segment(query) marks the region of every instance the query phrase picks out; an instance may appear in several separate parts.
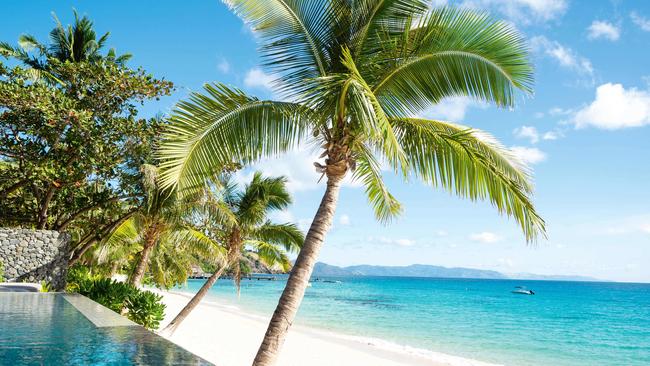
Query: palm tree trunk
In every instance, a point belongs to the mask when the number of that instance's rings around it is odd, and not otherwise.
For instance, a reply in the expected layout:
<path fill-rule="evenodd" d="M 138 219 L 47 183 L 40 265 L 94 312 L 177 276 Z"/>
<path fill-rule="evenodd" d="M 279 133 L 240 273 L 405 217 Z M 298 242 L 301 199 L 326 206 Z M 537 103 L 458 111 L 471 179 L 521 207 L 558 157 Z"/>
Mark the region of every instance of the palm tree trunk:
<path fill-rule="evenodd" d="M 221 268 L 213 273 L 204 284 L 200 289 L 188 303 L 168 325 L 164 328 L 162 332 L 171 335 L 177 328 L 181 323 L 202 300 L 205 296 L 209 290 L 214 284 L 221 276 L 228 266 L 228 264 L 224 264 Z"/>
<path fill-rule="evenodd" d="M 294 319 L 302 300 L 325 237 L 332 223 L 339 195 L 340 185 L 343 176 L 328 176 L 327 187 L 319 207 L 294 265 L 275 311 L 271 319 L 262 343 L 253 362 L 253 366 L 273 366 L 276 361 L 289 329 Z"/>
<path fill-rule="evenodd" d="M 155 229 L 149 229 L 145 237 L 145 243 L 138 262 L 129 282 L 132 285 L 136 287 L 140 285 L 148 264 L 150 255 L 156 242 L 156 238 Z"/>

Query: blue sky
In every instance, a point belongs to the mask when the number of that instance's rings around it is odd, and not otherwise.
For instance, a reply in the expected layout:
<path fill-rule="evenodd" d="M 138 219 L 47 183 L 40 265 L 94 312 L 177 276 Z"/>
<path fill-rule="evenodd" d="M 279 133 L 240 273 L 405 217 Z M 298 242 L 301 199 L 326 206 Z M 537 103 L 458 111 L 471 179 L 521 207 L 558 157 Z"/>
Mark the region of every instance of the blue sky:
<path fill-rule="evenodd" d="M 548 224 L 549 240 L 528 247 L 514 222 L 500 216 L 488 203 L 463 201 L 415 182 L 407 184 L 388 176 L 387 183 L 406 208 L 403 217 L 387 227 L 376 223 L 360 188 L 350 181 L 342 191 L 337 218 L 321 255 L 322 261 L 339 265 L 364 264 L 403 265 L 417 263 L 492 269 L 508 273 L 577 274 L 612 280 L 650 282 L 650 193 L 648 189 L 650 149 L 650 1 L 494 0 L 450 1 L 450 4 L 480 8 L 513 23 L 529 40 L 536 69 L 535 96 L 521 98 L 515 110 L 502 110 L 463 99 L 450 99 L 428 112 L 428 116 L 464 123 L 490 132 L 515 151 L 535 169 L 535 203 Z M 240 87 L 263 98 L 273 97 L 268 85 L 272 77 L 260 69 L 254 34 L 219 1 L 102 2 L 62 1 L 14 2 L 3 4 L 4 15 L 0 28 L 0 39 L 14 44 L 21 33 L 30 33 L 44 41 L 53 25 L 51 13 L 55 12 L 64 24 L 71 22 L 73 8 L 92 18 L 99 33 L 110 31 L 109 46 L 133 54 L 130 66 L 140 66 L 157 76 L 173 81 L 178 88 L 174 95 L 144 106 L 142 114 L 167 113 L 176 101 L 210 81 L 221 81 Z M 287 174 L 296 202 L 289 211 L 276 214 L 277 220 L 293 220 L 306 227 L 324 191 L 311 167 L 312 153 L 306 150 L 257 165 L 267 174 Z"/>

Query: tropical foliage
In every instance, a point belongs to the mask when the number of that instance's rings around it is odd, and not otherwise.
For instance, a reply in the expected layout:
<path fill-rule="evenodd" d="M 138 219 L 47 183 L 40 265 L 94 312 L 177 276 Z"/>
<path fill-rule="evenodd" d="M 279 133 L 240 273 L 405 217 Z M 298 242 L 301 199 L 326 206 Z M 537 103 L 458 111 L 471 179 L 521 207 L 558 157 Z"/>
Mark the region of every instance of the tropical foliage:
<path fill-rule="evenodd" d="M 292 223 L 274 223 L 269 220 L 269 214 L 275 211 L 287 209 L 292 201 L 286 187 L 286 178 L 263 177 L 261 173 L 255 172 L 251 181 L 242 190 L 226 176 L 212 184 L 213 189 L 208 189 L 201 213 L 195 219 L 209 236 L 214 237 L 223 247 L 225 254 L 223 261 L 198 292 L 164 330 L 173 332 L 199 303 L 222 274 L 228 270 L 234 280 L 238 292 L 242 271 L 248 259 L 258 260 L 269 267 L 277 267 L 286 272 L 292 267 L 287 252 L 297 252 L 304 239 L 302 232 Z M 222 217 L 220 221 L 214 221 L 214 217 Z"/>
<path fill-rule="evenodd" d="M 120 224 L 98 248 L 97 255 L 99 264 L 105 263 L 111 257 L 110 252 L 133 257 L 135 265 L 131 273 L 129 282 L 135 286 L 139 286 L 150 267 L 151 279 L 156 285 L 167 288 L 183 282 L 189 275 L 192 265 L 197 263 L 196 256 L 217 260 L 222 254 L 222 250 L 218 243 L 206 235 L 191 222 L 193 212 L 199 209 L 202 202 L 196 198 L 187 196 L 181 200 L 174 192 L 160 189 L 156 182 L 158 170 L 153 166 L 143 164 L 144 180 L 144 195 L 142 204 L 130 217 Z"/>
<path fill-rule="evenodd" d="M 235 161 L 247 164 L 264 157 L 275 156 L 303 144 L 318 147 L 323 160 L 313 163 L 326 181 L 325 193 L 254 363 L 259 366 L 273 364 L 299 306 L 325 236 L 332 221 L 342 179 L 349 174 L 362 185 L 379 221 L 388 222 L 403 210 L 401 205 L 389 191 L 382 177 L 382 164 L 405 180 L 417 179 L 465 198 L 488 200 L 499 212 L 515 219 L 529 242 L 544 234 L 544 222 L 530 201 L 533 190 L 529 171 L 521 161 L 487 133 L 454 123 L 419 117 L 446 97 L 462 96 L 508 108 L 514 107 L 518 92 L 532 93 L 533 73 L 524 39 L 512 25 L 472 10 L 430 9 L 429 2 L 417 0 L 368 0 L 351 2 L 332 0 L 301 1 L 285 0 L 229 0 L 227 5 L 257 33 L 265 68 L 276 75 L 275 91 L 284 101 L 261 100 L 224 84 L 206 85 L 204 93 L 195 93 L 175 108 L 161 149 L 164 185 L 177 187 L 182 192 L 196 190 L 213 171 L 228 162 Z"/>
<path fill-rule="evenodd" d="M 97 39 L 91 23 L 87 18 L 76 17 L 74 25 L 65 28 L 57 21 L 49 44 L 41 44 L 32 36 L 22 35 L 16 47 L 0 42 L 0 54 L 10 60 L 12 68 L 0 63 L 0 200 L 0 225 L 28 227 L 72 232 L 74 247 L 86 248 L 107 235 L 139 202 L 138 197 L 141 193 L 139 165 L 151 161 L 152 143 L 164 122 L 159 119 L 142 119 L 137 116 L 137 107 L 145 101 L 169 94 L 172 83 L 154 78 L 141 69 L 131 69 L 124 63 L 129 56 L 116 56 L 115 51 L 102 52 L 108 33 Z"/>
<path fill-rule="evenodd" d="M 162 297 L 149 291 L 141 290 L 134 286 L 98 276 L 92 274 L 86 267 L 78 266 L 71 268 L 68 274 L 68 280 L 67 291 L 81 294 L 97 302 L 118 313 L 126 312 L 126 316 L 133 321 L 150 329 L 157 329 L 164 316 L 165 305 L 162 302 Z"/>

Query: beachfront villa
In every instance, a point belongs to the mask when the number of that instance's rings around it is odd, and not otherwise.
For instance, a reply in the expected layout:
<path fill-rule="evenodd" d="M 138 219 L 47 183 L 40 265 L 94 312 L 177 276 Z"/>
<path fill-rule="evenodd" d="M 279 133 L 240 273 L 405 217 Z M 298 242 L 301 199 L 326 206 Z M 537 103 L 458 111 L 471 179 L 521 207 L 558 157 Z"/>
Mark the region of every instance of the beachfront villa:
<path fill-rule="evenodd" d="M 434 0 L 242 0 L 136 3 L 63 1 L 4 3 L 0 32 L 0 366 L 44 365 L 393 366 L 650 366 L 650 193 L 647 189 L 650 129 L 650 91 L 647 62 L 650 39 L 650 3 L 560 0 Z"/>

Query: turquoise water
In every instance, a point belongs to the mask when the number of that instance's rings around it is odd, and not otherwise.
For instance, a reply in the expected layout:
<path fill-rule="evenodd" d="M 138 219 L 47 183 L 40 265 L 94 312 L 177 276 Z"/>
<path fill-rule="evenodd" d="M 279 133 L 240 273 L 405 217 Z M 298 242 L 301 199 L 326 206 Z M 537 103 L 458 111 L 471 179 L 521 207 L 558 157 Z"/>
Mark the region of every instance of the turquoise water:
<path fill-rule="evenodd" d="M 116 366 L 145 365 L 157 366 L 164 365 L 210 365 L 207 362 L 161 337 L 138 326 L 97 327 L 58 294 L 16 293 L 0 293 L 0 365 L 22 366 L 27 365 L 112 365 Z"/>
<path fill-rule="evenodd" d="M 298 323 L 349 335 L 381 339 L 397 344 L 500 364 L 529 366 L 606 365 L 650 365 L 650 284 L 450 279 L 377 277 L 335 278 L 342 283 L 312 282 L 298 316 Z M 237 298 L 231 281 L 221 279 L 208 295 L 222 303 L 234 305 L 249 312 L 270 316 L 284 286 L 285 281 L 242 281 L 241 298 Z M 534 296 L 510 294 L 513 287 L 523 285 L 536 291 Z M 181 291 L 196 292 L 204 280 L 191 280 Z"/>

